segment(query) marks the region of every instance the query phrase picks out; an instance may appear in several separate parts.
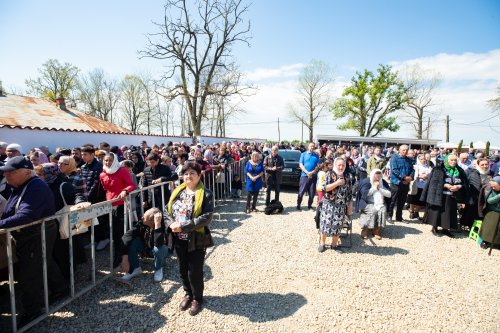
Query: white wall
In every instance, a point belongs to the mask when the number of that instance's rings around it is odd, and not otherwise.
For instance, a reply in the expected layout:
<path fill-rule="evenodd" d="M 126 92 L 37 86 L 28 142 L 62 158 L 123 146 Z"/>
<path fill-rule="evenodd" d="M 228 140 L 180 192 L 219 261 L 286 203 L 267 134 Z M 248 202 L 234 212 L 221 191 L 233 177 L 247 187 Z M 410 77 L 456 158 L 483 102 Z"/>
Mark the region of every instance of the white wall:
<path fill-rule="evenodd" d="M 23 153 L 26 154 L 32 147 L 38 147 L 43 145 L 48 146 L 50 151 L 54 152 L 57 147 L 71 148 L 76 147 L 80 147 L 84 144 L 90 143 L 96 145 L 102 142 L 108 142 L 111 146 L 134 145 L 139 145 L 142 140 L 146 140 L 149 146 L 156 144 L 167 143 L 168 141 L 177 142 L 184 141 L 190 145 L 193 141 L 188 137 L 173 137 L 150 135 L 107 134 L 95 133 L 47 130 L 10 128 L 4 127 L 0 127 L 0 141 L 11 143 L 19 143 L 23 148 Z M 250 141 L 262 143 L 264 140 L 258 139 L 219 138 L 218 138 L 201 136 L 199 139 L 204 144 L 211 144 L 216 142 L 229 141 Z"/>

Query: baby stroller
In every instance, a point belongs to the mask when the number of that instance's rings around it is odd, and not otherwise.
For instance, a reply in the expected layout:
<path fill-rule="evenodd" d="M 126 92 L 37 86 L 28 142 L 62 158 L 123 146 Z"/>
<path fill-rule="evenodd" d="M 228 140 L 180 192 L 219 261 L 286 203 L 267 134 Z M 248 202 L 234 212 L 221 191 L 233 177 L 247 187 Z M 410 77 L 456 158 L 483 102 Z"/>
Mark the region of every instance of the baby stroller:
<path fill-rule="evenodd" d="M 346 216 L 342 228 L 340 235 L 339 241 L 340 241 L 339 247 L 350 248 L 352 247 L 352 217 L 347 215 Z M 320 218 L 320 209 L 323 201 L 319 202 L 317 207 L 315 216 L 314 218 L 316 226 L 316 229 L 318 229 L 318 244 L 321 240 L 321 233 L 319 232 Z"/>

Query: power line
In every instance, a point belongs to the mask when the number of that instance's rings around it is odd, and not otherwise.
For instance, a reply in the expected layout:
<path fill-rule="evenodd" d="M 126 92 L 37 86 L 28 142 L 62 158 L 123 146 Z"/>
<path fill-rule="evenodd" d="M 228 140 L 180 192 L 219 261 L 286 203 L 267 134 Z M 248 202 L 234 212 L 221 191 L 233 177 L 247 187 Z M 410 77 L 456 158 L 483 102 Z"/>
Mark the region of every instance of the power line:
<path fill-rule="evenodd" d="M 499 118 L 500 116 L 500 115 L 494 115 L 486 119 L 479 121 L 471 123 L 456 123 L 454 124 L 465 125 L 470 125 L 479 124 L 492 119 L 495 118 Z"/>

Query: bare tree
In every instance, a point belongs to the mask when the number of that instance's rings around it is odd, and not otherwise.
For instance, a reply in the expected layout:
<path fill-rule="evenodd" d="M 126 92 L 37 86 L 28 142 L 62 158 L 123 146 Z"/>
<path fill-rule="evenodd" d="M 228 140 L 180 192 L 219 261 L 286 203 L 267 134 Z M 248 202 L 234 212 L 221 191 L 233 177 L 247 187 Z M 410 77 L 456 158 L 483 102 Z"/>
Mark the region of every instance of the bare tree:
<path fill-rule="evenodd" d="M 196 0 L 193 7 L 188 7 L 187 0 L 167 0 L 164 10 L 164 22 L 154 24 L 158 27 L 159 32 L 148 35 L 148 44 L 145 50 L 140 51 L 141 56 L 154 58 L 167 61 L 167 71 L 161 80 L 167 89 L 169 100 L 180 96 L 184 99 L 186 108 L 193 131 L 193 137 L 200 135 L 205 105 L 209 96 L 222 94 L 218 86 L 213 84 L 214 75 L 218 72 L 224 72 L 231 68 L 234 61 L 231 53 L 232 47 L 238 43 L 248 44 L 250 23 L 244 23 L 243 16 L 248 11 L 248 6 L 242 4 L 242 0 Z M 232 90 L 226 90 L 224 94 L 235 94 L 239 92 L 239 87 L 234 86 Z M 180 82 L 172 83 L 172 79 L 177 76 Z"/>
<path fill-rule="evenodd" d="M 494 112 L 500 115 L 500 85 L 498 86 L 497 87 L 497 97 L 494 98 L 490 100 L 488 100 L 488 103 L 491 108 L 493 111 Z"/>
<path fill-rule="evenodd" d="M 113 112 L 117 105 L 120 95 L 118 84 L 116 80 L 107 78 L 103 70 L 98 68 L 81 77 L 77 86 L 78 92 L 78 97 L 86 113 L 106 121 L 113 122 Z"/>
<path fill-rule="evenodd" d="M 123 123 L 128 129 L 134 133 L 138 133 L 144 122 L 144 112 L 147 106 L 146 95 L 144 88 L 144 84 L 139 76 L 133 75 L 126 75 L 120 84 L 121 92 L 121 99 Z"/>
<path fill-rule="evenodd" d="M 142 84 L 142 88 L 144 96 L 144 107 L 143 114 L 144 124 L 146 128 L 146 133 L 151 134 L 156 126 L 157 128 L 156 121 L 158 120 L 160 111 L 159 108 L 159 101 L 156 97 L 157 93 L 154 81 L 149 74 L 144 74 L 140 76 L 140 83 Z"/>
<path fill-rule="evenodd" d="M 322 116 L 327 109 L 330 96 L 330 84 L 334 82 L 333 71 L 329 65 L 319 60 L 312 60 L 307 66 L 303 68 L 298 80 L 298 90 L 299 98 L 297 102 L 289 106 L 290 110 L 289 112 L 291 116 L 295 121 L 303 124 L 309 131 L 309 141 L 313 142 L 314 128 L 316 120 Z"/>
<path fill-rule="evenodd" d="M 435 105 L 435 90 L 441 81 L 441 75 L 423 70 L 417 63 L 415 65 L 408 67 L 402 72 L 401 77 L 406 89 L 405 98 L 407 102 L 403 113 L 405 117 L 405 123 L 409 124 L 415 131 L 417 139 L 422 139 L 425 133 L 429 133 L 434 122 L 428 119 L 434 117 L 428 109 Z"/>

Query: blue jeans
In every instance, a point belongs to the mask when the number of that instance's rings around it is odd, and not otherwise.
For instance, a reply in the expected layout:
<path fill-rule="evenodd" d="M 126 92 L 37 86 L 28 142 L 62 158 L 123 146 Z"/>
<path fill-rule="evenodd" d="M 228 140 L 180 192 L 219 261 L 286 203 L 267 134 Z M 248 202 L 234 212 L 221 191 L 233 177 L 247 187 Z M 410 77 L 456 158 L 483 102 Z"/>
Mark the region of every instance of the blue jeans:
<path fill-rule="evenodd" d="M 143 240 L 136 237 L 131 243 L 128 255 L 130 267 L 130 273 L 136 268 L 140 267 L 139 259 L 138 254 L 142 252 L 145 248 L 145 244 Z M 164 260 L 167 255 L 167 247 L 165 244 L 158 248 L 158 247 L 154 246 L 153 250 L 154 260 L 154 267 L 155 271 L 162 268 Z"/>

